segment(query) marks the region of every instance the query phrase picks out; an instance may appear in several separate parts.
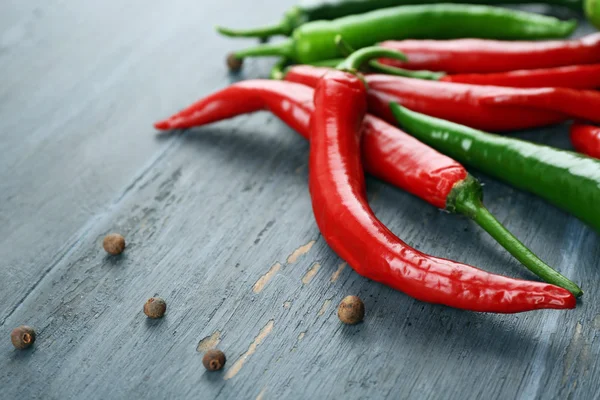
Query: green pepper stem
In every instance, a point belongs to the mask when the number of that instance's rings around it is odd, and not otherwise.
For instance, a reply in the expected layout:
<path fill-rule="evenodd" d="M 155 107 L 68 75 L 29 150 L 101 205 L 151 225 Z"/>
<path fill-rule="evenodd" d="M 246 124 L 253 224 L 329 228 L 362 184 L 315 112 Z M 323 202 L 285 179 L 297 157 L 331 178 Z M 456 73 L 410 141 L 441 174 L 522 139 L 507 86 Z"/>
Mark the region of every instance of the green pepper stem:
<path fill-rule="evenodd" d="M 401 68 L 391 66 L 380 63 L 379 61 L 374 60 L 369 63 L 370 68 L 375 71 L 390 75 L 406 77 L 418 79 L 438 81 L 447 74 L 441 72 L 437 72 L 425 70 L 409 70 Z"/>
<path fill-rule="evenodd" d="M 345 60 L 341 58 L 337 59 L 324 60 L 312 62 L 309 65 L 317 67 L 325 67 L 334 68 L 342 62 Z"/>
<path fill-rule="evenodd" d="M 342 55 L 345 58 L 349 57 L 350 55 L 356 51 L 356 49 L 351 46 L 347 41 L 345 41 L 341 35 L 337 35 L 335 39 L 336 44 Z"/>
<path fill-rule="evenodd" d="M 584 0 L 584 8 L 586 16 L 589 22 L 590 22 L 598 29 L 600 29 L 600 2 L 596 0 Z"/>
<path fill-rule="evenodd" d="M 292 40 L 287 40 L 278 43 L 270 44 L 264 44 L 249 48 L 236 51 L 233 53 L 236 58 L 242 59 L 246 57 L 265 56 L 277 56 L 287 58 L 292 58 L 294 44 Z"/>
<path fill-rule="evenodd" d="M 359 69 L 363 64 L 374 58 L 389 58 L 403 61 L 407 61 L 407 56 L 398 51 L 373 46 L 371 47 L 366 47 L 356 51 L 339 64 L 337 65 L 336 69 L 354 71 Z M 336 38 L 336 44 L 340 45 L 342 41 L 341 37 L 339 34 Z"/>
<path fill-rule="evenodd" d="M 503 247 L 520 262 L 532 272 L 542 279 L 547 282 L 567 289 L 578 298 L 584 293 L 576 284 L 549 266 L 540 259 L 511 233 L 486 209 L 482 202 L 482 187 L 476 179 L 469 175 L 465 180 L 455 185 L 447 199 L 447 211 L 457 212 L 467 216 L 473 220 L 487 232 Z"/>
<path fill-rule="evenodd" d="M 281 58 L 280 60 L 275 63 L 270 72 L 270 79 L 277 80 L 282 80 L 285 76 L 285 71 L 284 71 L 289 61 L 285 58 Z"/>
<path fill-rule="evenodd" d="M 288 22 L 284 20 L 279 23 L 274 25 L 251 29 L 232 29 L 224 27 L 218 26 L 215 29 L 221 34 L 225 36 L 232 37 L 252 37 L 264 39 L 268 38 L 275 35 L 282 35 L 289 36 L 291 33 Z"/>
<path fill-rule="evenodd" d="M 413 71 L 386 65 L 385 65 L 376 60 L 371 60 L 369 63 L 369 67 L 374 71 L 396 76 L 400 76 L 413 78 L 427 80 L 439 80 L 447 74 L 423 70 L 419 71 Z M 351 47 L 349 43 L 344 40 L 340 35 L 336 39 L 336 43 L 343 55 L 347 57 L 356 51 L 356 50 Z"/>
<path fill-rule="evenodd" d="M 307 21 L 307 18 L 304 12 L 298 7 L 294 7 L 285 13 L 284 17 L 278 24 L 251 29 L 241 30 L 237 30 L 221 27 L 216 27 L 217 31 L 226 36 L 233 37 L 254 37 L 262 39 L 267 39 L 272 36 L 279 35 L 290 36 L 295 29 Z"/>

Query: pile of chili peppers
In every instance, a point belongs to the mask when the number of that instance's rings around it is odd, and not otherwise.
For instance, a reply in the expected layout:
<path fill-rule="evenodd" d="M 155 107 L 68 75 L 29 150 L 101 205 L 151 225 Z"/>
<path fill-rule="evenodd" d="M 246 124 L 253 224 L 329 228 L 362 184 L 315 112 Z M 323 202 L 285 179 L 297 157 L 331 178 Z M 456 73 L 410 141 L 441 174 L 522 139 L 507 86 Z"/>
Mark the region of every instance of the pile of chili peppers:
<path fill-rule="evenodd" d="M 274 35 L 290 36 L 283 41 L 238 51 L 229 56 L 240 68 L 243 58 L 259 56 L 280 56 L 271 74 L 274 80 L 258 79 L 239 82 L 208 96 L 155 125 L 158 130 L 188 129 L 258 111 L 269 111 L 310 141 L 309 186 L 315 220 L 327 244 L 359 274 L 397 289 L 418 300 L 479 312 L 513 313 L 547 308 L 560 309 L 574 308 L 582 291 L 578 285 L 549 266 L 514 236 L 483 206 L 483 187 L 465 168 L 462 163 L 542 198 L 600 230 L 600 91 L 600 32 L 577 39 L 568 39 L 576 22 L 480 4 L 487 1 L 471 0 L 478 5 L 450 4 L 405 0 L 333 0 L 292 8 L 279 24 L 251 30 L 217 29 L 231 37 L 255 37 L 265 40 Z M 427 255 L 407 245 L 375 217 L 367 202 L 364 171 L 412 194 L 438 208 L 468 216 L 545 283 L 519 280 L 493 274 L 458 262 Z M 574 119 L 569 136 L 578 154 L 497 134 L 550 125 Z M 600 25 L 600 9 L 594 0 L 531 1 L 583 11 L 594 25 Z"/>

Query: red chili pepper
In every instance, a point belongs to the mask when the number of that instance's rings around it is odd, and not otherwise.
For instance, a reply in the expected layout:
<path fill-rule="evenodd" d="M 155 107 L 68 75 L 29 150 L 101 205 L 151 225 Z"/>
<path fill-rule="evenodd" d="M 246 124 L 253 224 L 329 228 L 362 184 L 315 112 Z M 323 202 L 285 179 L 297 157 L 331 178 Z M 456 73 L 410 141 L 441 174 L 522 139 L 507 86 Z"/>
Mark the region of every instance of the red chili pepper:
<path fill-rule="evenodd" d="M 438 207 L 443 208 L 447 205 L 450 192 L 468 179 L 468 174 L 462 166 L 449 158 L 442 155 L 396 128 L 372 116 L 366 116 L 363 125 L 362 151 L 366 169 L 377 176 L 409 191 Z M 160 129 L 175 129 L 201 125 L 233 117 L 242 113 L 268 109 L 294 127 L 305 137 L 309 136 L 311 114 L 314 112 L 313 99 L 313 90 L 305 86 L 286 82 L 268 81 L 246 81 L 235 84 L 196 103 L 192 106 L 170 118 L 155 125 Z M 564 298 L 562 293 L 552 307 L 574 307 L 573 300 Z M 440 259 L 432 259 L 445 265 L 461 267 L 463 265 Z"/>
<path fill-rule="evenodd" d="M 361 275 L 401 291 L 419 300 L 474 311 L 511 313 L 541 308 L 563 308 L 575 305 L 575 297 L 566 290 L 552 285 L 527 282 L 491 274 L 467 265 L 426 255 L 408 246 L 398 238 L 375 217 L 367 202 L 366 188 L 360 150 L 362 122 L 367 109 L 367 90 L 363 81 L 351 73 L 331 70 L 320 80 L 315 91 L 315 111 L 312 122 L 309 168 L 309 184 L 315 218 L 323 237 L 336 253 Z M 380 55 L 372 47 L 355 52 L 340 68 L 353 69 L 356 59 L 365 54 Z"/>
<path fill-rule="evenodd" d="M 443 155 L 392 125 L 372 115 L 368 115 L 363 119 L 362 150 L 366 171 L 377 177 L 409 192 L 437 207 L 442 209 L 446 208 L 448 196 L 454 186 L 465 179 L 468 173 L 462 165 Z M 160 130 L 184 129 L 208 124 L 248 113 L 264 110 L 270 111 L 305 138 L 310 139 L 310 121 L 314 112 L 314 90 L 307 86 L 294 83 L 268 80 L 250 80 L 236 83 L 193 104 L 184 110 L 165 120 L 156 123 L 155 127 Z"/>
<path fill-rule="evenodd" d="M 506 131 L 523 129 L 554 124 L 567 119 L 566 115 L 551 111 L 539 110 L 521 106 L 515 107 L 504 106 L 500 107 L 493 104 L 481 104 L 481 98 L 489 99 L 490 94 L 511 91 L 507 88 L 499 88 L 421 80 L 374 74 L 365 76 L 369 87 L 369 111 L 393 124 L 394 119 L 389 106 L 389 102 L 396 102 L 412 110 L 484 130 L 495 131 Z M 287 70 L 284 80 L 304 84 L 314 87 L 320 78 L 329 68 L 306 66 L 294 66 Z"/>
<path fill-rule="evenodd" d="M 477 74 L 468 74 L 446 75 L 440 78 L 441 81 L 482 85 L 489 85 L 528 88 L 543 87 L 558 87 L 578 89 L 593 89 L 600 88 L 600 64 L 593 64 L 591 65 L 577 65 L 544 69 L 520 70 L 501 73 Z"/>
<path fill-rule="evenodd" d="M 557 88 L 544 88 L 526 89 L 476 85 L 431 81 L 377 74 L 366 75 L 366 80 L 369 86 L 369 110 L 393 124 L 393 118 L 389 106 L 390 101 L 396 102 L 412 110 L 472 127 L 477 129 L 495 131 L 507 131 L 531 128 L 557 123 L 570 117 L 581 118 L 595 122 L 600 122 L 600 92 Z M 323 67 L 301 66 L 293 66 L 287 72 L 284 80 L 314 86 L 318 80 L 328 69 Z"/>
<path fill-rule="evenodd" d="M 525 69 L 531 69 L 550 68 L 563 66 L 600 63 L 600 33 L 594 33 L 579 39 L 560 41 L 542 41 L 538 42 L 520 41 L 505 41 L 470 39 L 446 40 L 419 40 L 387 41 L 379 44 L 383 47 L 400 51 L 408 56 L 409 62 L 402 62 L 386 59 L 381 61 L 387 64 L 417 70 L 421 69 L 439 71 L 444 71 L 450 74 L 504 72 Z"/>
<path fill-rule="evenodd" d="M 578 90 L 563 88 L 550 88 L 532 88 L 528 89 L 508 88 L 506 93 L 491 93 L 487 96 L 482 96 L 480 100 L 482 104 L 495 105 L 505 105 L 509 107 L 516 107 L 520 105 L 528 108 L 560 112 L 571 117 L 584 119 L 596 123 L 600 123 L 600 92 L 591 90 Z M 477 86 L 481 88 L 497 88 L 492 86 Z M 447 83 L 451 85 L 463 85 L 461 84 Z M 477 85 L 466 85 L 474 87 Z"/>
<path fill-rule="evenodd" d="M 313 100 L 314 90 L 303 85 L 295 85 L 291 86 L 286 82 L 266 80 L 249 80 L 240 82 L 200 100 L 169 118 L 154 124 L 158 130 L 184 129 L 199 126 L 231 118 L 243 114 L 264 110 L 270 111 L 276 115 L 292 128 L 308 139 L 309 133 L 310 119 L 314 110 Z"/>
<path fill-rule="evenodd" d="M 453 187 L 467 177 L 468 173 L 462 165 L 430 148 L 397 128 L 371 115 L 367 115 L 363 122 L 363 137 L 362 150 L 366 171 L 377 177 L 409 192 L 437 207 L 442 209 L 446 208 L 447 198 Z M 306 86 L 289 82 L 266 80 L 250 80 L 236 83 L 197 102 L 169 118 L 156 123 L 155 127 L 160 130 L 184 129 L 208 124 L 248 113 L 264 110 L 270 111 L 305 138 L 310 139 L 310 121 L 314 111 L 314 90 Z"/>
<path fill-rule="evenodd" d="M 575 122 L 570 129 L 570 140 L 576 150 L 581 153 L 596 158 L 600 158 L 600 127 L 593 126 L 580 122 Z"/>

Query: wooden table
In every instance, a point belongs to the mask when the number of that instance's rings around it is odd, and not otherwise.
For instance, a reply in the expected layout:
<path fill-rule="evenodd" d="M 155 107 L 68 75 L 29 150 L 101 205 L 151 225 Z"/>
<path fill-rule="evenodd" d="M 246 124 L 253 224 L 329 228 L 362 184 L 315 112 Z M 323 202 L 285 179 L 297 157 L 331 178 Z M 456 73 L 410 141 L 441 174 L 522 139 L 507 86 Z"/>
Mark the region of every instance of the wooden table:
<path fill-rule="evenodd" d="M 251 60 L 239 76 L 228 75 L 223 62 L 226 52 L 255 43 L 251 40 L 228 40 L 213 33 L 213 25 L 252 26 L 275 20 L 293 0 L 243 1 L 82 1 L 32 2 L 5 0 L 0 6 L 0 350 L 0 397 L 25 399 L 302 398 L 598 398 L 600 370 L 600 284 L 598 236 L 590 228 L 539 199 L 513 189 L 474 171 L 485 183 L 486 203 L 505 225 L 550 264 L 582 285 L 586 293 L 575 312 L 545 311 L 506 316 L 477 314 L 422 303 L 357 275 L 326 246 L 314 223 L 307 186 L 308 143 L 268 113 L 248 116 L 183 133 L 158 136 L 150 123 L 233 81 L 266 76 L 272 60 Z M 413 196 L 369 178 L 369 196 L 375 212 L 396 234 L 421 250 L 520 278 L 534 278 L 479 228 L 461 216 L 447 215 Z M 349 293 L 363 297 L 368 311 L 363 325 L 342 326 L 335 315 L 338 302 Z M 21 323 L 36 327 L 39 339 L 32 350 L 19 352 L 10 346 L 9 332 Z M 568 148 L 566 125 L 521 134 L 517 136 Z M 203 351 L 217 344 L 229 359 L 223 372 L 206 373 L 201 362 Z M 143 302 L 154 294 L 166 298 L 169 310 L 164 320 L 150 321 L 142 313 Z M 129 244 L 122 257 L 108 257 L 101 247 L 104 234 L 122 232 Z"/>

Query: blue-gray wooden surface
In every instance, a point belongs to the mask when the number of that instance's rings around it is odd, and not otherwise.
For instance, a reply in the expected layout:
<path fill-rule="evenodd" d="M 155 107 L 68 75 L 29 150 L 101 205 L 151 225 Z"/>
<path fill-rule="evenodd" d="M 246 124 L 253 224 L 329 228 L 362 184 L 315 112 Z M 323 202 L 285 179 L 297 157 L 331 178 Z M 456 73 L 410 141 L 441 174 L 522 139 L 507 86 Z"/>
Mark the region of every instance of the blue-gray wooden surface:
<path fill-rule="evenodd" d="M 540 200 L 476 173 L 485 183 L 486 203 L 502 222 L 551 265 L 581 284 L 586 294 L 575 311 L 545 311 L 516 315 L 482 315 L 422 303 L 354 274 L 325 244 L 314 223 L 307 186 L 308 144 L 270 114 L 245 116 L 204 128 L 164 137 L 157 136 L 150 123 L 237 79 L 266 76 L 271 60 L 249 61 L 239 77 L 228 76 L 222 59 L 229 50 L 256 42 L 219 38 L 212 30 L 217 23 L 250 27 L 276 19 L 293 0 L 149 1 L 40 1 L 2 0 L 0 12 L 0 399 L 80 399 L 187 398 L 275 399 L 280 398 L 598 398 L 600 371 L 600 280 L 598 235 L 587 226 Z M 473 223 L 459 216 L 445 214 L 418 199 L 376 180 L 368 179 L 369 195 L 374 211 L 398 235 L 421 250 L 520 278 L 534 279 Z M 341 326 L 335 312 L 338 301 L 349 293 L 363 297 L 367 311 L 365 323 L 352 327 Z M 36 327 L 39 339 L 33 349 L 17 353 L 10 344 L 9 332 L 21 323 Z M 221 373 L 206 373 L 201 363 L 202 351 L 216 344 L 227 353 L 228 363 Z M 518 135 L 533 140 L 568 147 L 566 125 Z M 168 315 L 161 321 L 148 321 L 142 313 L 143 301 L 157 293 L 168 301 Z M 100 245 L 104 234 L 121 231 L 129 243 L 123 257 L 108 258 Z"/>

